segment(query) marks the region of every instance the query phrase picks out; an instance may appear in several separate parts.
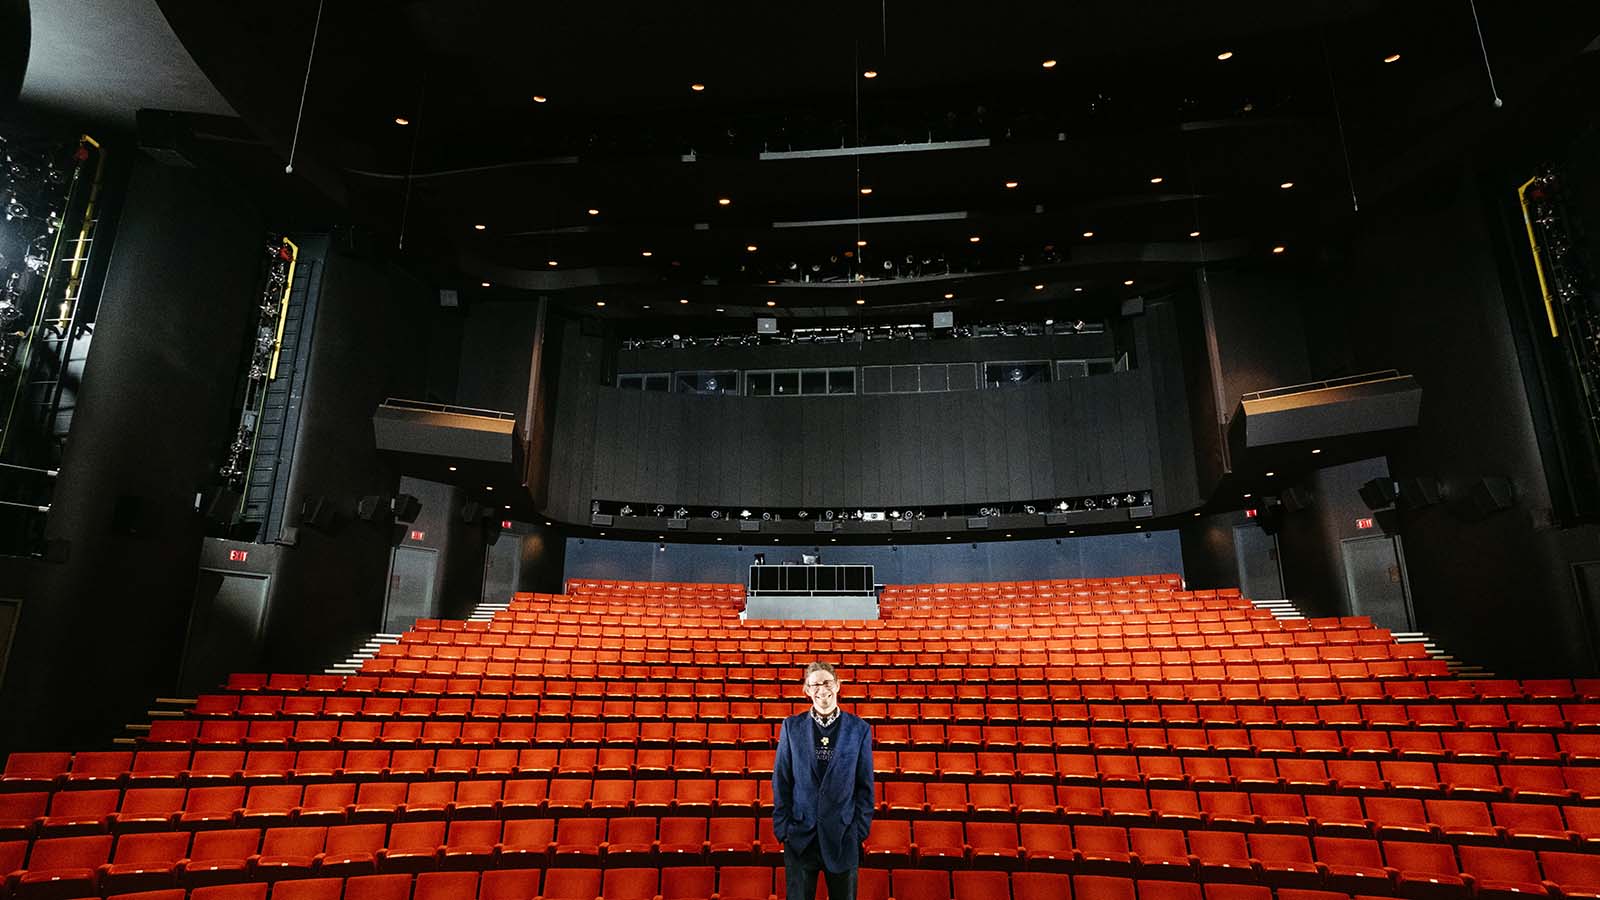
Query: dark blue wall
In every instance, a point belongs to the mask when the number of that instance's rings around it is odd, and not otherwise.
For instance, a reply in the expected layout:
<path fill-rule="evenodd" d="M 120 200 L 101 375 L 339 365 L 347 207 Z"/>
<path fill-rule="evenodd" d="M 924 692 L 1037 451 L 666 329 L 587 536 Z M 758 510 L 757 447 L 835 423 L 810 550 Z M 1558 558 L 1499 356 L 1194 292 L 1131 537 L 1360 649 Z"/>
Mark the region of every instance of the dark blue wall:
<path fill-rule="evenodd" d="M 1183 572 L 1180 542 L 1177 531 L 1154 531 L 1137 533 L 1029 540 L 887 546 L 821 546 L 823 562 L 873 564 L 878 583 L 900 584 L 1116 577 Z M 564 576 L 568 578 L 694 582 L 744 582 L 753 552 L 764 552 L 769 562 L 785 561 L 813 548 L 790 545 L 667 544 L 659 551 L 657 542 L 567 538 Z"/>

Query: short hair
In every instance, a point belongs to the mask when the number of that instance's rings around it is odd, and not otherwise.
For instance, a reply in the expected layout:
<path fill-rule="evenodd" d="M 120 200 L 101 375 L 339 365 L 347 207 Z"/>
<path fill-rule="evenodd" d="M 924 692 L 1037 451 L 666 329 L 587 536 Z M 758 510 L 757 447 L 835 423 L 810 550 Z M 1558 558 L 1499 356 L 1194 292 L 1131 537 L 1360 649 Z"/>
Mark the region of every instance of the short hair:
<path fill-rule="evenodd" d="M 824 672 L 837 680 L 835 668 L 831 663 L 818 660 L 811 663 L 806 667 L 803 677 L 803 681 L 809 681 L 809 675 L 815 672 Z"/>

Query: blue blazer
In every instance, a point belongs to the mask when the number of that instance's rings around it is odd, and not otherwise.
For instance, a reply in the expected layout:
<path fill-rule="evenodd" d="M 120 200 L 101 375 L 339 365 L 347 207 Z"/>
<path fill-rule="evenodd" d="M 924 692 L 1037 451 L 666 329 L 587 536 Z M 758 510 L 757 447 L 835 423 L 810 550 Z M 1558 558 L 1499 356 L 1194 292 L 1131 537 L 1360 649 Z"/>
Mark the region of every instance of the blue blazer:
<path fill-rule="evenodd" d="M 860 846 L 870 832 L 874 807 L 874 781 L 871 728 L 863 719 L 842 710 L 834 753 L 819 784 L 809 710 L 784 719 L 776 755 L 773 777 L 773 831 L 780 841 L 814 832 L 826 871 L 842 872 L 859 867 Z"/>

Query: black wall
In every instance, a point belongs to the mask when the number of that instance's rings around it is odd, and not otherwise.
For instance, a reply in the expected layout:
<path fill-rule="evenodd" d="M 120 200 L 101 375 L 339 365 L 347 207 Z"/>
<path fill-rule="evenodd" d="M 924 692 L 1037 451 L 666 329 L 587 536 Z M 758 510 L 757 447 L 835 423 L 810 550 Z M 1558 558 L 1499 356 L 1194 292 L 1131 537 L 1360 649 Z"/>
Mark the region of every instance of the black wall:
<path fill-rule="evenodd" d="M 1194 462 L 1175 314 L 1166 303 L 1131 321 L 1141 365 L 1132 371 L 1009 389 L 924 394 L 786 398 L 729 397 L 655 393 L 603 387 L 603 340 L 569 323 L 563 340 L 549 509 L 568 521 L 586 521 L 591 499 L 697 506 L 933 506 L 1032 500 L 1115 491 L 1153 489 L 1157 515 L 1197 503 Z M 707 366 L 738 368 L 853 364 L 858 345 L 831 345 L 742 359 L 756 349 L 701 356 Z M 980 358 L 1030 358 L 987 341 L 903 342 L 901 346 L 928 354 L 903 360 L 927 361 L 948 348 Z M 655 364 L 632 359 L 626 369 L 668 365 L 670 351 L 651 351 L 665 357 Z M 1032 348 L 1038 358 L 1073 354 Z"/>
<path fill-rule="evenodd" d="M 133 164 L 113 244 L 95 332 L 47 528 L 48 535 L 67 551 L 66 562 L 37 564 L 26 595 L 9 669 L 0 698 L 0 745 L 16 748 L 88 744 L 114 736 L 122 722 L 139 721 L 153 696 L 174 690 L 200 551 L 203 524 L 193 510 L 195 494 L 213 478 L 230 429 L 230 406 L 259 271 L 265 221 L 233 187 L 203 171 L 167 168 L 140 159 Z"/>
<path fill-rule="evenodd" d="M 1341 542 L 1348 539 L 1373 536 L 1378 532 L 1358 530 L 1355 521 L 1375 515 L 1359 496 L 1359 488 L 1369 480 L 1390 477 L 1385 458 L 1374 458 L 1320 469 L 1311 473 L 1300 486 L 1309 491 L 1312 505 L 1294 512 L 1282 511 L 1279 535 L 1280 561 L 1287 593 L 1307 615 L 1331 616 L 1349 614 L 1351 606 Z"/>

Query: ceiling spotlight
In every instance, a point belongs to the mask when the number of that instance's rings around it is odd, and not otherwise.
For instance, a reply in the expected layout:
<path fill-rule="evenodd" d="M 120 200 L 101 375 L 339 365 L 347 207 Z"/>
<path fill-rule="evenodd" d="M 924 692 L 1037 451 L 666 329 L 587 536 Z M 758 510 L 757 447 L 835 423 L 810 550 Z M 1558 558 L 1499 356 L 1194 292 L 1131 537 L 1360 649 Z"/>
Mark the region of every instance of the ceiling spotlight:
<path fill-rule="evenodd" d="M 749 252 L 754 252 L 758 249 L 757 245 L 753 244 L 749 244 L 744 248 Z"/>
<path fill-rule="evenodd" d="M 1037 291 L 1042 291 L 1046 285 L 1042 284 L 1036 284 L 1032 287 Z"/>
<path fill-rule="evenodd" d="M 1228 50 L 1219 53 L 1216 58 L 1220 61 L 1226 61 L 1232 58 L 1234 55 L 1233 51 Z"/>
<path fill-rule="evenodd" d="M 1073 288 L 1074 292 L 1083 292 L 1084 288 L 1082 286 L 1078 286 Z"/>
<path fill-rule="evenodd" d="M 1279 188 L 1285 190 L 1290 189 L 1294 187 L 1294 182 L 1290 181 L 1286 181 L 1279 184 Z"/>
<path fill-rule="evenodd" d="M 1245 493 L 1241 496 L 1245 499 L 1248 499 L 1252 497 L 1252 493 Z"/>
<path fill-rule="evenodd" d="M 553 259 L 547 261 L 547 266 L 554 267 L 558 265 L 558 261 Z"/>
<path fill-rule="evenodd" d="M 1001 297 L 995 298 L 994 302 L 998 303 L 1002 303 L 1005 302 L 1005 298 Z"/>
<path fill-rule="evenodd" d="M 606 307 L 606 302 L 604 301 L 596 301 L 596 307 Z"/>
<path fill-rule="evenodd" d="M 484 490 L 487 491 L 491 491 L 491 493 L 494 489 L 492 485 L 485 485 Z"/>
<path fill-rule="evenodd" d="M 1081 234 L 1083 238 L 1090 238 L 1094 237 L 1095 233 L 1094 231 L 1085 231 Z"/>
<path fill-rule="evenodd" d="M 402 126 L 406 126 L 410 124 L 410 120 L 404 117 L 395 117 L 393 121 L 397 125 Z"/>
<path fill-rule="evenodd" d="M 587 214 L 593 216 L 598 215 L 600 211 L 596 208 L 587 208 Z"/>
<path fill-rule="evenodd" d="M 1050 326 L 1054 324 L 1054 318 L 1048 318 L 1044 320 L 1044 325 Z"/>
<path fill-rule="evenodd" d="M 980 236 L 974 235 L 968 238 L 969 242 L 973 243 L 977 243 L 981 240 Z"/>
<path fill-rule="evenodd" d="M 651 309 L 651 305 L 649 304 L 643 304 L 641 309 L 647 309 L 645 310 Z"/>
<path fill-rule="evenodd" d="M 680 298 L 679 302 L 681 305 L 685 305 L 689 303 L 689 300 L 686 298 Z"/>
<path fill-rule="evenodd" d="M 1133 279 L 1127 279 L 1122 283 L 1126 286 L 1131 286 L 1135 283 Z"/>
<path fill-rule="evenodd" d="M 1286 247 L 1282 245 L 1279 245 L 1272 248 L 1272 253 L 1277 254 L 1282 254 L 1286 251 Z"/>
<path fill-rule="evenodd" d="M 474 224 L 473 226 L 474 230 L 481 231 L 486 230 L 487 225 L 483 224 Z"/>
<path fill-rule="evenodd" d="M 448 467 L 448 471 L 452 472 L 457 471 L 457 467 L 452 465 Z"/>
<path fill-rule="evenodd" d="M 1274 477 L 1276 472 L 1272 471 L 1268 471 L 1264 473 L 1266 477 Z"/>
<path fill-rule="evenodd" d="M 873 188 L 869 187 L 861 187 L 858 192 L 862 195 L 871 195 L 873 192 Z"/>
<path fill-rule="evenodd" d="M 863 77 L 868 79 L 872 79 L 877 77 L 879 73 L 875 70 L 870 69 L 863 71 Z"/>
<path fill-rule="evenodd" d="M 1164 179 L 1162 176 L 1157 176 L 1150 178 L 1150 184 L 1159 184 L 1163 183 Z"/>
<path fill-rule="evenodd" d="M 541 104 L 547 102 L 547 97 L 543 95 L 533 95 L 532 98 L 533 102 Z"/>
<path fill-rule="evenodd" d="M 772 300 L 766 300 L 766 306 L 771 307 L 776 307 L 776 301 Z"/>
<path fill-rule="evenodd" d="M 487 281 L 483 281 L 480 283 L 480 287 L 487 288 L 491 286 L 491 282 Z"/>
<path fill-rule="evenodd" d="M 505 506 L 504 504 L 504 509 L 509 510 L 512 508 L 510 504 L 506 504 Z"/>
<path fill-rule="evenodd" d="M 952 292 L 948 292 L 943 295 L 944 299 L 953 299 L 955 295 Z"/>
<path fill-rule="evenodd" d="M 690 85 L 691 90 L 695 92 L 703 92 L 705 89 L 705 84 L 696 82 Z"/>
<path fill-rule="evenodd" d="M 864 247 L 867 245 L 867 241 L 863 240 L 856 240 L 856 247 Z"/>
<path fill-rule="evenodd" d="M 653 256 L 653 251 L 645 250 L 641 252 L 642 257 L 646 257 L 647 258 Z"/>
<path fill-rule="evenodd" d="M 1314 455 L 1320 454 L 1323 451 L 1319 448 L 1320 449 L 1314 449 L 1310 452 Z"/>
<path fill-rule="evenodd" d="M 722 197 L 717 200 L 718 205 L 723 206 L 727 206 L 731 204 L 731 199 L 726 197 Z"/>
<path fill-rule="evenodd" d="M 716 312 L 721 313 L 725 312 L 725 308 L 719 307 L 715 309 Z"/>
<path fill-rule="evenodd" d="M 1042 67 L 1047 69 L 1054 68 L 1057 64 L 1057 60 L 1053 59 L 1047 59 L 1041 62 Z"/>
<path fill-rule="evenodd" d="M 1400 60 L 1401 56 L 1399 53 L 1392 53 L 1383 58 L 1383 62 L 1387 64 L 1396 62 Z"/>
<path fill-rule="evenodd" d="M 1196 238 L 1200 237 L 1201 232 L 1197 230 L 1189 232 L 1189 237 Z"/>

